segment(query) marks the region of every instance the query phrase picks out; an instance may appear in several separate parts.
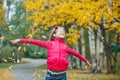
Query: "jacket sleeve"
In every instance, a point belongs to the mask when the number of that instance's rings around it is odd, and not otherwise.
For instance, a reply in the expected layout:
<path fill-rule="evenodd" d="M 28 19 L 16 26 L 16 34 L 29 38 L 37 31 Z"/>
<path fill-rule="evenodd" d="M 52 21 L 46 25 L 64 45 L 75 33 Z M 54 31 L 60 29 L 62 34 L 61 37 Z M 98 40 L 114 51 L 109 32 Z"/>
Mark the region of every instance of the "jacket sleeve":
<path fill-rule="evenodd" d="M 49 47 L 49 41 L 45 41 L 32 39 L 20 39 L 20 43 L 25 43 L 37 45 L 42 47 L 47 48 Z"/>
<path fill-rule="evenodd" d="M 81 60 L 85 62 L 87 62 L 87 59 L 79 53 L 76 51 L 68 47 L 67 48 L 67 53 L 71 54 L 77 57 Z"/>

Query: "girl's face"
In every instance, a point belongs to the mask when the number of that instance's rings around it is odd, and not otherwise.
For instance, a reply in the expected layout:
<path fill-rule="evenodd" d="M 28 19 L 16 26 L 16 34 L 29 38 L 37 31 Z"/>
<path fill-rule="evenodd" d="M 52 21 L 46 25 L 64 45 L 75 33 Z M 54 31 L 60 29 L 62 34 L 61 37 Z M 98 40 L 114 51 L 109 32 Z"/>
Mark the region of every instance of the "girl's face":
<path fill-rule="evenodd" d="M 65 32 L 63 27 L 58 27 L 58 29 L 57 29 L 55 34 L 52 36 L 59 38 L 65 38 Z"/>

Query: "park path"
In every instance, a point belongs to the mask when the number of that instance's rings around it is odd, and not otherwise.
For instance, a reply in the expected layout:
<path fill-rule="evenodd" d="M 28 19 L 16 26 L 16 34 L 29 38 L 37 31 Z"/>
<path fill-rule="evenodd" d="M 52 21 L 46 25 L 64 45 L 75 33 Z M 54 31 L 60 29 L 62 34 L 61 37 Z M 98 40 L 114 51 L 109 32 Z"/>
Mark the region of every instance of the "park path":
<path fill-rule="evenodd" d="M 44 59 L 21 59 L 24 61 L 30 62 L 25 64 L 14 66 L 15 67 L 11 68 L 11 72 L 13 72 L 15 76 L 14 76 L 13 80 L 45 80 L 45 73 L 42 72 L 38 70 L 36 70 L 33 68 L 46 63 L 46 60 Z"/>

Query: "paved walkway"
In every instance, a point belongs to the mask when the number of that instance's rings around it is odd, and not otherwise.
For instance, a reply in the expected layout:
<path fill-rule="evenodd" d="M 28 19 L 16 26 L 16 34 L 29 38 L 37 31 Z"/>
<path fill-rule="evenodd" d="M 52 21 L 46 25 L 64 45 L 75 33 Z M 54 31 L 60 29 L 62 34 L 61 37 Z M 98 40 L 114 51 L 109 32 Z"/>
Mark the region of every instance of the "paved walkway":
<path fill-rule="evenodd" d="M 34 69 L 34 67 L 38 66 L 42 64 L 45 64 L 46 62 L 46 60 L 42 59 L 22 59 L 23 61 L 27 61 L 31 63 L 24 64 L 17 66 L 16 66 L 11 69 L 11 73 L 12 71 L 15 75 L 13 79 L 14 80 L 45 80 L 45 73 L 39 71 Z"/>

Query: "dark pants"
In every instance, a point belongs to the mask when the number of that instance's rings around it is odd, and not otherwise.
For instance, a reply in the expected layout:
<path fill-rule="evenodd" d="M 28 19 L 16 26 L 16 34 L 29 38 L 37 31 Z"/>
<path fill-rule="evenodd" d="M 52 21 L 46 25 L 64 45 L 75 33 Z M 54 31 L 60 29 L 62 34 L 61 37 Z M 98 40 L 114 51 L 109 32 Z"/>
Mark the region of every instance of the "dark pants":
<path fill-rule="evenodd" d="M 67 80 L 66 77 L 66 72 L 60 73 L 56 73 L 49 71 L 47 71 L 46 78 L 46 80 Z"/>

